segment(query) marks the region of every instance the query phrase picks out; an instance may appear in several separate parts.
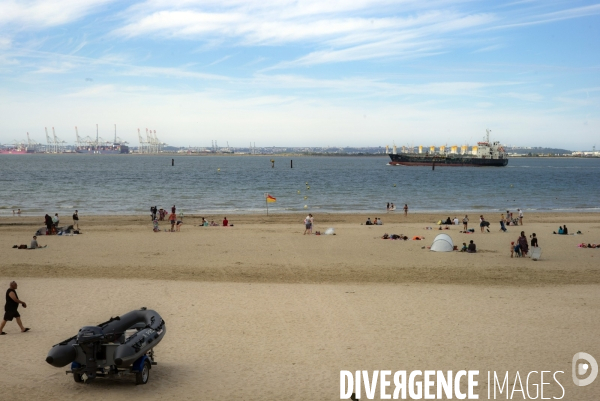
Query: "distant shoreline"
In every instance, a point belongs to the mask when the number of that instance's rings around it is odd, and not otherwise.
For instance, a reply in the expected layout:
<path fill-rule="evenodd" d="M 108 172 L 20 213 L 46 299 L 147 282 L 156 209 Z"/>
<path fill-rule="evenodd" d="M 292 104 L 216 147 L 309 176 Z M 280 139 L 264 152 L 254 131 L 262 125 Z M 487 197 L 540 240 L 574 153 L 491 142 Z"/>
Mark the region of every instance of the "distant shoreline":
<path fill-rule="evenodd" d="M 73 152 L 67 152 L 63 153 L 27 153 L 27 155 L 63 155 L 100 156 L 141 156 L 145 157 L 152 156 L 181 156 L 190 157 L 197 156 L 202 157 L 213 156 L 236 157 L 383 157 L 388 157 L 388 154 L 351 153 L 344 154 L 336 153 L 288 153 L 266 154 L 230 153 L 205 153 L 201 152 L 197 153 L 164 152 L 151 154 L 136 153 L 120 154 L 84 154 Z M 536 158 L 551 159 L 599 159 L 600 156 L 560 156 L 554 155 L 550 156 L 542 155 L 521 155 L 519 156 L 509 156 L 508 159 Z M 9 154 L 9 156 L 18 156 Z"/>

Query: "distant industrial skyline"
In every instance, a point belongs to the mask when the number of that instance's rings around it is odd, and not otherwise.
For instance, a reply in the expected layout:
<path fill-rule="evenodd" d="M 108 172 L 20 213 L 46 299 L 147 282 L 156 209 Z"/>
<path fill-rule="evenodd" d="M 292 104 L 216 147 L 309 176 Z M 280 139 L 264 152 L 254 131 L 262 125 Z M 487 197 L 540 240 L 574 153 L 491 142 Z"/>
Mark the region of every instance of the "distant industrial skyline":
<path fill-rule="evenodd" d="M 60 140 L 75 144 L 75 125 L 82 136 L 95 136 L 96 122 L 104 139 L 112 139 L 114 123 L 120 137 L 136 147 L 138 130 L 155 129 L 160 140 L 173 146 L 209 147 L 212 140 L 235 147 L 258 146 L 356 146 L 474 144 L 491 128 L 492 138 L 505 144 L 591 150 L 600 133 L 600 3 L 587 1 L 480 1 L 354 0 L 325 2 L 316 0 L 168 0 L 148 0 L 124 2 L 113 0 L 7 0 L 0 3 L 0 144 L 26 139 L 26 133 L 39 142 L 46 143 L 44 127 L 54 127 Z"/>

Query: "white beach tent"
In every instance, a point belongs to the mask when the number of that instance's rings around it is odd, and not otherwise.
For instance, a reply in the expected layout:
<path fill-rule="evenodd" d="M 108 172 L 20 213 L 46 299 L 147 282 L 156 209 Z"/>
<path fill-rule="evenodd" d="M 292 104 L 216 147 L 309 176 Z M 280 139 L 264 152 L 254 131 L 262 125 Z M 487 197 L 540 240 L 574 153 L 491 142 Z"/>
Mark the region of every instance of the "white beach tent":
<path fill-rule="evenodd" d="M 451 237 L 446 234 L 438 234 L 435 238 L 430 249 L 437 252 L 449 252 L 453 251 L 454 246 Z"/>

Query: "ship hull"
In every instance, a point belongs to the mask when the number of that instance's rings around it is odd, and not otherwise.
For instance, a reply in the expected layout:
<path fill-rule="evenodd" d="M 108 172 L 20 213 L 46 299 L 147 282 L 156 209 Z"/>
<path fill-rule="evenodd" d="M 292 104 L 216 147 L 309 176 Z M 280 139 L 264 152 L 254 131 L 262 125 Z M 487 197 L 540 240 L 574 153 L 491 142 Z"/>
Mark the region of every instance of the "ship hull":
<path fill-rule="evenodd" d="M 121 148 L 119 149 L 88 149 L 86 148 L 82 149 L 80 148 L 76 149 L 76 153 L 85 154 L 106 154 L 104 155 L 128 154 L 129 152 L 129 148 L 125 146 L 121 146 Z"/>
<path fill-rule="evenodd" d="M 32 153 L 34 152 L 29 152 L 26 150 L 8 150 L 2 149 L 1 151 L 0 149 L 0 154 L 16 154 L 14 155 L 21 154 L 25 154 Z"/>
<path fill-rule="evenodd" d="M 495 159 L 458 156 L 459 157 L 443 156 L 434 156 L 411 154 L 390 154 L 391 165 L 422 166 L 432 166 L 465 167 L 502 167 L 508 165 L 508 158 L 503 158 Z"/>

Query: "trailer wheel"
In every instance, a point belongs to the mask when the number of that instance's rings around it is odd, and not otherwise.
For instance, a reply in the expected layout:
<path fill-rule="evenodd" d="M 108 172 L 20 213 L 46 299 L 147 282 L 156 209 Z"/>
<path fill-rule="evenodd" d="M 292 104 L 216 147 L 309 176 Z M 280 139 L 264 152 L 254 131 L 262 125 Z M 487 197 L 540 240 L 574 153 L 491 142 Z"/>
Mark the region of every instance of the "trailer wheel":
<path fill-rule="evenodd" d="M 146 360 L 141 371 L 136 373 L 136 385 L 142 385 L 147 383 L 149 379 L 150 373 L 150 361 Z"/>
<path fill-rule="evenodd" d="M 83 378 L 82 380 L 82 375 L 77 373 L 73 373 L 73 377 L 75 382 L 80 383 L 84 382 Z"/>

